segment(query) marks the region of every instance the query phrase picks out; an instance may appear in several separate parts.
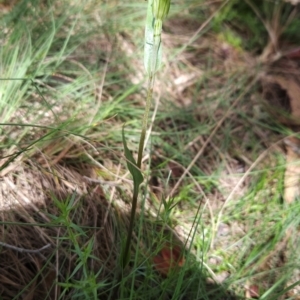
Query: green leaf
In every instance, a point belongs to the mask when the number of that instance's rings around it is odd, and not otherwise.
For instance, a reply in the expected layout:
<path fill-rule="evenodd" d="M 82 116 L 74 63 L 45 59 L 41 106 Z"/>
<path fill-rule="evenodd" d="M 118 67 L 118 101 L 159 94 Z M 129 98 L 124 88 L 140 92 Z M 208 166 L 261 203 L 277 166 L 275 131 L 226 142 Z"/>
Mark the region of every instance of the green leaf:
<path fill-rule="evenodd" d="M 131 152 L 127 146 L 127 144 L 125 138 L 124 130 L 124 126 L 123 125 L 122 132 L 122 137 L 125 155 L 127 162 L 127 167 L 133 178 L 134 188 L 134 195 L 138 195 L 138 190 L 140 185 L 143 181 L 143 176 L 140 170 L 137 166 L 136 162 L 133 157 Z"/>

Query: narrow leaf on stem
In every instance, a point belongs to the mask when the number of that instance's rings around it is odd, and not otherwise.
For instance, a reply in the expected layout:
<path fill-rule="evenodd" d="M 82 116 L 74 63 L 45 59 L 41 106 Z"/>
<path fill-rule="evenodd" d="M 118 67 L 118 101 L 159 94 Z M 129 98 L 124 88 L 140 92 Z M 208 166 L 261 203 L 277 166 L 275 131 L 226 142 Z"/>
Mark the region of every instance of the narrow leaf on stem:
<path fill-rule="evenodd" d="M 127 145 L 124 132 L 124 126 L 122 129 L 122 136 L 124 149 L 125 155 L 127 161 L 127 165 L 128 169 L 131 174 L 133 178 L 134 186 L 134 191 L 137 191 L 139 187 L 139 186 L 143 181 L 143 176 L 140 170 L 137 166 L 136 162 L 131 152 L 127 146 Z"/>
<path fill-rule="evenodd" d="M 121 264 L 123 269 L 128 265 L 130 257 L 130 248 L 134 222 L 137 203 L 139 191 L 139 187 L 143 180 L 144 179 L 142 174 L 136 163 L 135 159 L 134 159 L 132 154 L 127 145 L 124 132 L 124 126 L 122 129 L 122 137 L 125 155 L 127 162 L 127 167 L 133 178 L 134 189 L 133 191 L 132 204 L 130 220 L 126 243 L 122 250 L 121 257 Z"/>

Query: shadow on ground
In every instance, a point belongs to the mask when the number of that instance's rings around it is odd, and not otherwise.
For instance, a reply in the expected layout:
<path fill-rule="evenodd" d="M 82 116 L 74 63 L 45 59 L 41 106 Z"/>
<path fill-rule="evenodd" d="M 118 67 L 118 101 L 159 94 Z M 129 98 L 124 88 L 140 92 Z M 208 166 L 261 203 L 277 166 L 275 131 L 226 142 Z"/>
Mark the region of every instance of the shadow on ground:
<path fill-rule="evenodd" d="M 150 218 L 143 217 L 144 224 L 142 234 L 142 239 L 138 238 L 138 231 L 134 234 L 132 261 L 121 276 L 119 265 L 121 242 L 126 234 L 124 230 L 128 223 L 128 216 L 115 207 L 109 205 L 102 188 L 93 183 L 87 187 L 89 191 L 84 197 L 75 194 L 51 193 L 43 205 L 22 207 L 1 212 L 0 231 L 1 238 L 0 259 L 0 298 L 4 300 L 21 299 L 124 299 L 130 298 L 138 299 L 242 299 L 227 290 L 226 286 L 222 286 L 215 283 L 209 283 L 203 267 L 190 255 L 184 271 L 168 276 L 163 276 L 153 269 L 153 256 L 157 255 L 154 248 L 158 244 L 152 241 L 153 231 L 162 226 L 156 226 Z M 122 282 L 118 280 L 123 277 Z"/>

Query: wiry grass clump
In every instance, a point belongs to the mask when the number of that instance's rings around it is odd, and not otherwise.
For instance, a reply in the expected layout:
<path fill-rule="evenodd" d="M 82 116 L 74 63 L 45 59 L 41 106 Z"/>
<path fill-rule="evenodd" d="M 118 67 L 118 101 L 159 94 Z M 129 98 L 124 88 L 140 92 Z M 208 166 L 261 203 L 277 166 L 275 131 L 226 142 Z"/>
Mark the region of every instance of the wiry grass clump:
<path fill-rule="evenodd" d="M 126 168 L 122 142 L 122 125 L 126 123 L 126 142 L 136 158 L 146 95 L 142 51 L 146 3 L 90 0 L 83 4 L 75 1 L 48 1 L 20 0 L 10 6 L 5 2 L 1 18 L 0 49 L 0 137 L 1 141 L 0 182 L 1 225 L 0 230 L 0 299 L 244 299 L 245 295 L 262 299 L 280 299 L 299 284 L 299 260 L 297 256 L 299 203 L 288 206 L 283 203 L 285 161 L 281 142 L 284 137 L 291 134 L 291 129 L 282 126 L 266 112 L 261 100 L 260 77 L 277 56 L 270 49 L 263 61 L 244 51 L 246 47 L 236 47 L 217 32 L 215 27 L 224 25 L 235 33 L 235 22 L 221 21 L 223 8 L 206 1 L 172 1 L 169 19 L 165 21 L 163 33 L 165 66 L 157 76 L 154 92 L 154 110 L 142 163 L 144 178 L 138 203 L 138 213 L 135 223 L 129 264 L 122 272 L 121 255 L 128 229 L 133 185 Z M 166 270 L 154 264 L 158 260 L 167 263 Z M 178 255 L 178 263 L 172 263 L 169 256 Z M 252 35 L 243 31 L 241 39 Z M 237 4 L 230 4 L 230 9 L 236 9 Z M 294 32 L 291 27 L 286 33 Z"/>

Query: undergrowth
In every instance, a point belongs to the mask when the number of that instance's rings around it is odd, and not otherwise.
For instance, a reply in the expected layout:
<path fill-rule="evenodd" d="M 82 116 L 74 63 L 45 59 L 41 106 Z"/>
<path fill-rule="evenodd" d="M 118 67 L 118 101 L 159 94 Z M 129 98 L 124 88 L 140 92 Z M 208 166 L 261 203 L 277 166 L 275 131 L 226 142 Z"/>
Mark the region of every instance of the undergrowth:
<path fill-rule="evenodd" d="M 141 168 L 145 179 L 141 186 L 128 266 L 122 269 L 120 261 L 128 230 L 133 186 L 132 179 L 127 171 L 122 142 L 122 126 L 126 123 L 125 134 L 128 148 L 136 160 L 146 93 L 142 50 L 146 5 L 143 1 L 45 1 L 21 0 L 14 3 L 1 2 L 0 65 L 0 140 L 0 203 L 1 207 L 0 238 L 0 299 L 242 299 L 247 298 L 272 299 L 294 299 L 288 292 L 299 285 L 299 259 L 297 255 L 299 202 L 288 205 L 283 202 L 285 161 L 281 140 L 292 132 L 267 113 L 261 101 L 260 79 L 258 75 L 266 67 L 253 55 L 264 52 L 269 34 L 254 10 L 252 3 L 271 26 L 274 22 L 276 1 L 229 1 L 225 7 L 214 6 L 208 1 L 171 1 L 170 14 L 163 27 L 164 66 L 158 74 L 154 90 L 154 98 Z M 294 41 L 298 20 L 296 13 L 282 33 L 283 40 Z M 282 27 L 294 7 L 282 1 Z M 179 260 L 177 264 L 172 263 L 173 255 Z M 266 15 L 271 6 L 274 14 Z"/>

